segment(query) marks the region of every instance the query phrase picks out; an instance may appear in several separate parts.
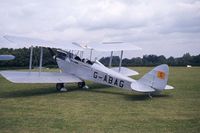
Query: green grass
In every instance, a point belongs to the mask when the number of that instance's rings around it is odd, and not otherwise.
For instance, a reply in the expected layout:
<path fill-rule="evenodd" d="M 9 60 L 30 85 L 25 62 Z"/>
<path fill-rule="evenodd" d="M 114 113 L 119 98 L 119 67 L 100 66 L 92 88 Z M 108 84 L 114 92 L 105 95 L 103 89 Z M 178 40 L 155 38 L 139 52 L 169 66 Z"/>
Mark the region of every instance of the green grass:
<path fill-rule="evenodd" d="M 177 67 L 171 67 L 170 70 L 169 84 L 174 86 L 176 90 L 167 91 L 163 92 L 160 96 L 156 96 L 150 99 L 145 95 L 122 90 L 117 88 L 109 87 L 89 82 L 86 82 L 90 88 L 89 90 L 85 90 L 77 89 L 77 85 L 75 84 L 68 85 L 69 92 L 60 93 L 55 91 L 55 84 L 12 84 L 0 76 L 0 132 L 35 132 L 39 133 L 46 132 L 81 132 L 85 133 L 104 132 L 166 132 L 189 132 L 191 133 L 200 131 L 200 68 L 198 67 L 189 68 Z M 146 67 L 135 67 L 134 69 L 140 72 L 140 75 L 134 78 L 138 78 L 151 69 Z"/>

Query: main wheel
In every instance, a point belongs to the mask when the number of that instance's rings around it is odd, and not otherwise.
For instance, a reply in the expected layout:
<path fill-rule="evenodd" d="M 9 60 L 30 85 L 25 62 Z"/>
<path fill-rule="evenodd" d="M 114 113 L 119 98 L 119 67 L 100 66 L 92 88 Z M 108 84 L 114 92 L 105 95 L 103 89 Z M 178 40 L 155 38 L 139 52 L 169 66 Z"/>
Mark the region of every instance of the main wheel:
<path fill-rule="evenodd" d="M 57 83 L 56 86 L 57 91 L 61 91 L 62 88 L 64 88 L 64 83 Z"/>
<path fill-rule="evenodd" d="M 85 82 L 78 82 L 78 86 L 79 88 L 83 88 L 85 86 Z"/>

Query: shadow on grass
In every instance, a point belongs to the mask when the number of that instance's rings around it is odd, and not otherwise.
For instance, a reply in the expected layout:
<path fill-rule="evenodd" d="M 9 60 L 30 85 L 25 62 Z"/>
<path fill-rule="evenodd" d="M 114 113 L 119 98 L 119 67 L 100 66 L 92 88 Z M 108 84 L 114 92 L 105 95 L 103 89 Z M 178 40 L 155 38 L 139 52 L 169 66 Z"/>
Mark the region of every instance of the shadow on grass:
<path fill-rule="evenodd" d="M 147 94 L 138 94 L 134 95 L 130 95 L 124 98 L 127 100 L 132 101 L 139 100 L 137 101 L 142 100 L 149 100 L 154 99 L 165 98 L 169 98 L 173 96 L 165 94 L 164 94 L 150 95 L 153 97 L 149 97 L 149 95 Z"/>
<path fill-rule="evenodd" d="M 169 98 L 173 96 L 166 94 L 153 94 L 152 95 L 151 94 L 152 98 L 150 98 L 148 94 L 144 94 L 133 92 L 129 93 L 128 91 L 110 91 L 109 88 L 113 88 L 112 87 L 99 84 L 92 84 L 94 85 L 90 88 L 93 88 L 88 90 L 89 92 L 100 93 L 111 95 L 117 95 L 124 96 L 125 99 L 128 100 L 140 101 L 145 100 L 152 99 L 153 97 L 153 99 L 164 98 Z"/>
<path fill-rule="evenodd" d="M 36 89 L 18 90 L 7 92 L 2 93 L 0 94 L 0 98 L 17 98 L 24 97 L 39 96 L 52 94 L 57 92 L 55 89 L 51 88 L 38 88 Z"/>
<path fill-rule="evenodd" d="M 135 101 L 140 100 L 146 100 L 150 98 L 146 95 L 145 95 L 137 94 L 139 95 L 130 94 L 122 92 L 116 92 L 112 91 L 100 90 L 92 89 L 87 91 L 90 91 L 88 92 L 101 93 L 111 95 L 115 95 L 124 96 L 126 100 L 137 100 Z"/>
<path fill-rule="evenodd" d="M 17 90 L 6 92 L 4 92 L 0 93 L 0 98 L 15 98 L 36 96 L 41 96 L 53 94 L 66 93 L 71 93 L 77 91 L 89 91 L 86 89 L 79 88 L 75 86 L 65 86 L 68 88 L 67 92 L 58 92 L 54 87 L 50 87 L 46 88 L 47 87 L 41 88 L 36 88 Z M 99 89 L 109 88 L 108 87 L 103 85 L 99 86 L 101 85 L 97 85 L 93 84 L 95 85 L 90 87 L 96 89 L 98 88 Z"/>
<path fill-rule="evenodd" d="M 113 88 L 108 86 L 99 84 L 90 84 L 90 89 L 86 89 L 78 88 L 75 86 L 70 86 L 67 92 L 58 92 L 54 87 L 46 88 L 38 88 L 28 89 L 18 90 L 7 92 L 2 93 L 0 94 L 0 98 L 14 98 L 38 96 L 42 96 L 47 95 L 59 93 L 71 93 L 77 91 L 86 91 L 94 93 L 98 93 L 112 95 L 117 95 L 124 96 L 125 99 L 128 100 L 138 101 L 152 99 L 147 95 L 149 94 L 145 94 L 133 93 L 129 93 L 126 91 L 112 91 L 108 88 Z M 152 95 L 153 99 L 158 98 L 167 98 L 172 96 L 165 94 L 160 94 L 158 95 Z"/>
<path fill-rule="evenodd" d="M 118 92 L 110 91 L 95 89 L 90 89 L 92 90 L 88 90 L 88 91 L 96 93 L 101 93 L 111 95 L 116 95 L 125 96 L 123 97 L 127 100 L 133 101 L 131 100 L 135 101 L 139 101 L 151 99 L 166 98 L 168 98 L 172 96 L 170 95 L 164 94 L 152 95 L 152 98 L 150 98 L 148 94 L 141 94 L 133 92 L 131 94 L 126 92 Z"/>

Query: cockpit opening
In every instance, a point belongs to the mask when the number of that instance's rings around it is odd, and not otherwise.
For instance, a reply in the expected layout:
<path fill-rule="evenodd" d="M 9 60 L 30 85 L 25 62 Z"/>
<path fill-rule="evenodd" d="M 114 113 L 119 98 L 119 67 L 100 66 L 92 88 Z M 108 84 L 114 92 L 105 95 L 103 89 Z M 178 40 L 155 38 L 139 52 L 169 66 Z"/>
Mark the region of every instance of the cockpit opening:
<path fill-rule="evenodd" d="M 77 55 L 74 59 L 78 61 L 81 61 L 81 58 L 78 56 Z"/>
<path fill-rule="evenodd" d="M 73 53 L 65 51 L 58 50 L 57 52 L 57 54 L 58 52 L 57 57 L 63 60 L 67 59 L 65 58 L 73 59 L 77 61 L 82 62 L 87 64 L 92 65 L 95 63 L 90 60 L 83 58 L 82 59 L 78 56 L 73 54 Z"/>
<path fill-rule="evenodd" d="M 67 55 L 64 53 L 58 52 L 57 57 L 63 60 L 65 60 L 65 59 Z"/>

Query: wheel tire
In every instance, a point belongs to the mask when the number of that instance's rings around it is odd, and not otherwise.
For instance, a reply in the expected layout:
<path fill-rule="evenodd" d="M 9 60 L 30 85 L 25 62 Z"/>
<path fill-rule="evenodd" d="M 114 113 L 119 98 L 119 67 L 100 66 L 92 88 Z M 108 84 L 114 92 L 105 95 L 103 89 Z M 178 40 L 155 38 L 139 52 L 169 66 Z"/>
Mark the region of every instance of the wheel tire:
<path fill-rule="evenodd" d="M 57 83 L 56 86 L 57 91 L 60 91 L 63 87 L 64 89 L 64 83 Z"/>
<path fill-rule="evenodd" d="M 85 82 L 78 82 L 78 86 L 79 88 L 83 88 L 85 86 Z"/>

